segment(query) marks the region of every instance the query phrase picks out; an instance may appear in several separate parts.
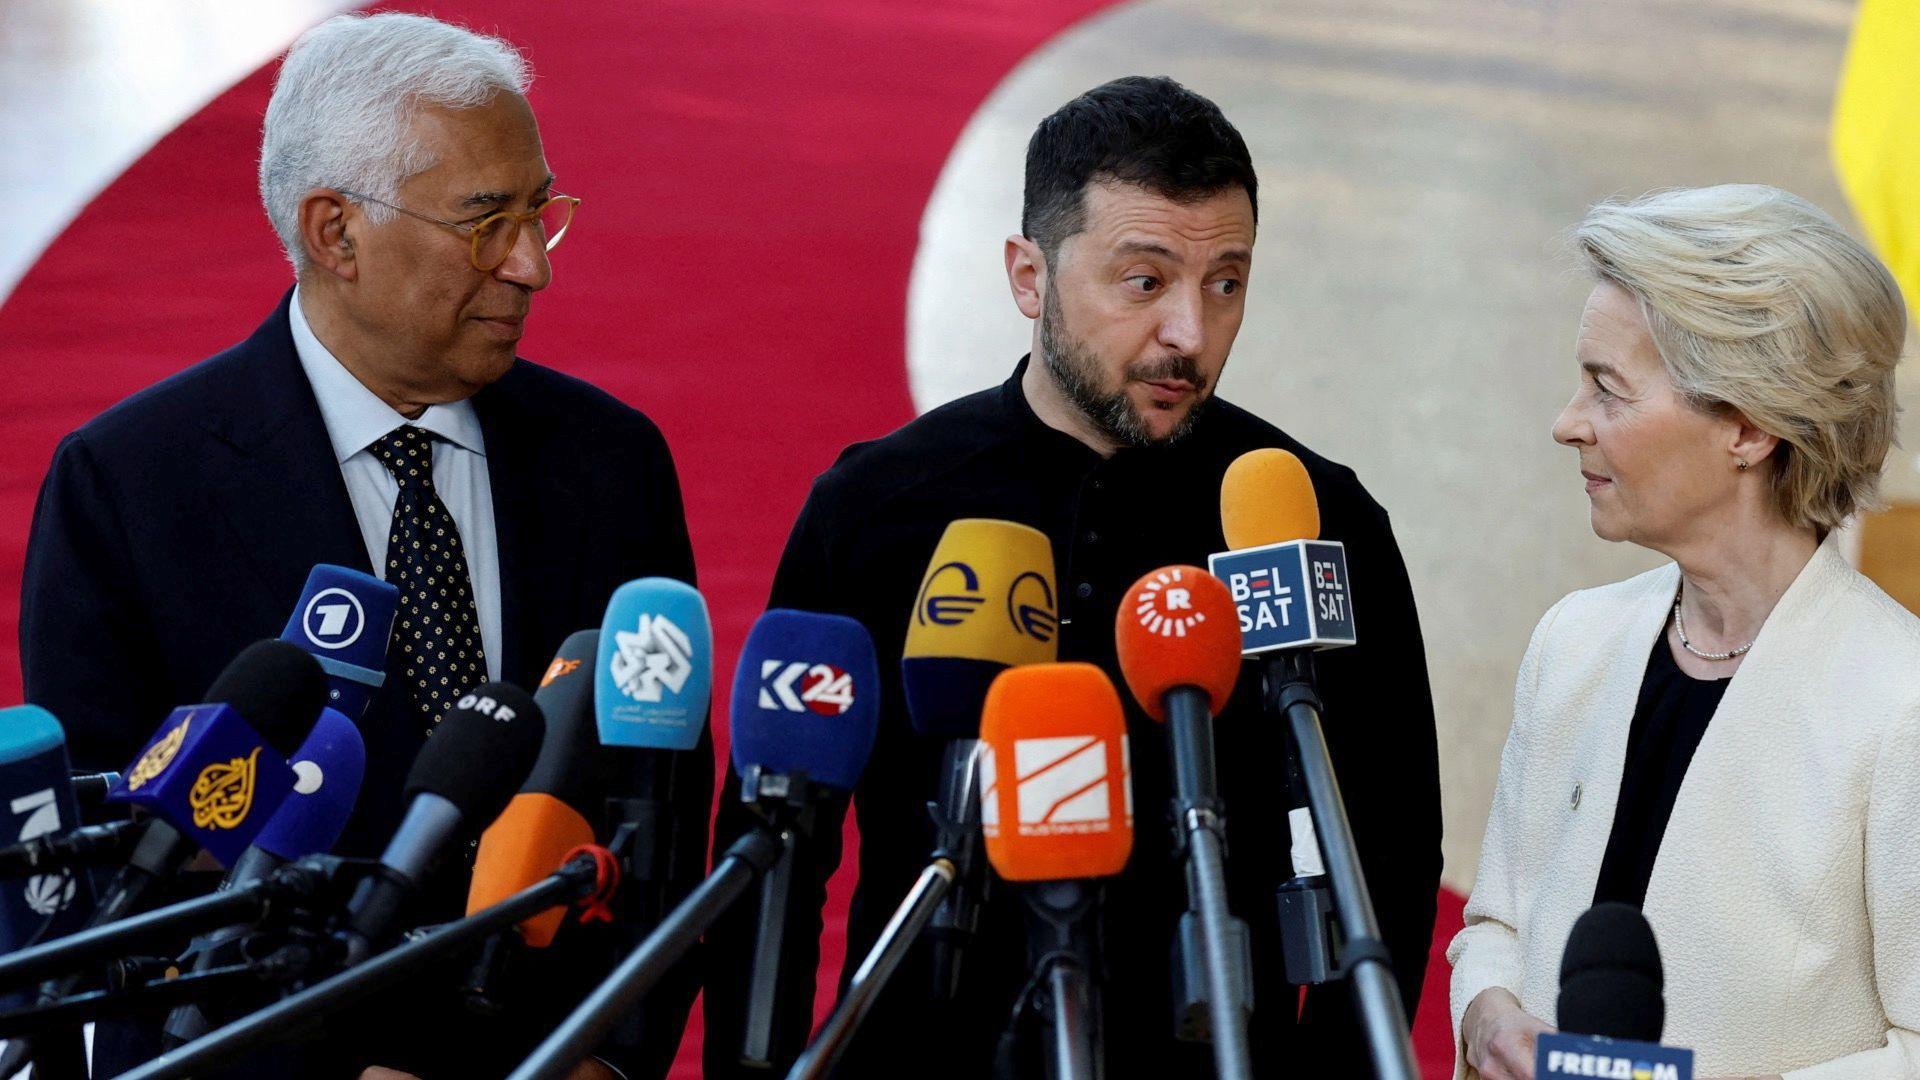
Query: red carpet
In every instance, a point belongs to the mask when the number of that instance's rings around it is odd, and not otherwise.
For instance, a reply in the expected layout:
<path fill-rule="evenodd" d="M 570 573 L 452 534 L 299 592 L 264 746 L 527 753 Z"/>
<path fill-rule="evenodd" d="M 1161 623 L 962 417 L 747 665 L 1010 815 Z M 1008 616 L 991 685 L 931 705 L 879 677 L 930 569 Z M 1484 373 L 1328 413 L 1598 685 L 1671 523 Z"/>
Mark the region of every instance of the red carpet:
<path fill-rule="evenodd" d="M 1103 0 L 994 0 L 909 4 L 878 0 L 657 0 L 642 7 L 611 0 L 556 6 L 526 0 L 453 0 L 437 6 L 399 5 L 503 33 L 529 52 L 538 76 L 532 95 L 560 189 L 587 199 L 556 265 L 556 284 L 538 298 L 523 353 L 598 384 L 653 416 L 675 447 L 724 674 L 764 599 L 786 531 L 812 479 L 848 441 L 881 434 L 912 417 L 904 357 L 905 295 L 924 203 L 952 144 L 979 103 L 1020 58 Z M 57 438 L 121 398 L 247 335 L 290 281 L 258 202 L 253 167 L 271 72 L 261 72 L 232 89 L 164 140 L 89 206 L 0 308 L 0 340 L 7 344 L 5 407 L 0 412 L 0 701 L 19 700 L 18 587 L 32 502 Z M 1450 1069 L 1443 966 L 1436 963 L 1420 1025 L 1432 1076 Z M 845 874 L 832 898 L 822 989 L 839 969 Z M 1443 900 L 1442 927 L 1458 926 L 1458 900 Z M 698 1074 L 686 1052 L 676 1076 Z"/>

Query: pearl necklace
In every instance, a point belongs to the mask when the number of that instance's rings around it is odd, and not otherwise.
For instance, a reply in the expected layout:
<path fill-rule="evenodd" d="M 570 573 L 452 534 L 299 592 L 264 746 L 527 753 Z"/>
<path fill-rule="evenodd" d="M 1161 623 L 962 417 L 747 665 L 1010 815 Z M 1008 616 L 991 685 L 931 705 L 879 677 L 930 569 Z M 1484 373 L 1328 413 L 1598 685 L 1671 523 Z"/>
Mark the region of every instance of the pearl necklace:
<path fill-rule="evenodd" d="M 1687 638 L 1681 611 L 1681 599 L 1677 595 L 1674 607 L 1674 622 L 1677 635 L 1684 649 L 1691 654 L 1701 659 L 1711 661 L 1724 661 L 1736 658 L 1744 654 L 1754 646 L 1753 640 L 1731 651 L 1723 653 L 1709 653 L 1694 647 Z"/>

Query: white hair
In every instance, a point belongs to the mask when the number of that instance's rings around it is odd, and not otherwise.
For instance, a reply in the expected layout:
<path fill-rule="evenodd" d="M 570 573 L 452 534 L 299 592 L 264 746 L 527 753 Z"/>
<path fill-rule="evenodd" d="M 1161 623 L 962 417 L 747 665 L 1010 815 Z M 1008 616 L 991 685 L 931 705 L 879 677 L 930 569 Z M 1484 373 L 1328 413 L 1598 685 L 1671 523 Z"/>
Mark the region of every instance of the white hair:
<path fill-rule="evenodd" d="M 508 42 L 417 15 L 385 13 L 335 16 L 299 36 L 284 59 L 264 119 L 259 176 L 264 208 L 297 272 L 306 263 L 298 219 L 300 203 L 314 187 L 332 187 L 391 202 L 403 181 L 435 164 L 411 132 L 412 120 L 420 104 L 463 109 L 485 105 L 501 92 L 524 94 L 532 78 L 526 59 Z M 365 213 L 375 222 L 389 220 L 393 212 L 375 203 L 364 203 Z"/>

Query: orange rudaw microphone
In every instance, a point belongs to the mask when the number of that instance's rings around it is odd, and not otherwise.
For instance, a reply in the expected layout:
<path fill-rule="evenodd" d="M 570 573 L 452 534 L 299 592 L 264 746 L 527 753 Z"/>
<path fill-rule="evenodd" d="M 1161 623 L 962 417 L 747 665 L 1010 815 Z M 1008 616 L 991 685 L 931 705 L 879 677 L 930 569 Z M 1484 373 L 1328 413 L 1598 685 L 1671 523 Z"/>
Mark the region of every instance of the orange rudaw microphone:
<path fill-rule="evenodd" d="M 1323 982 L 1344 974 L 1353 990 L 1376 1075 L 1384 1080 L 1413 1080 L 1418 1076 L 1404 1010 L 1369 895 L 1321 725 L 1322 704 L 1313 685 L 1313 653 L 1357 642 L 1344 544 L 1319 538 L 1321 521 L 1312 481 L 1300 459 L 1285 450 L 1266 448 L 1245 453 L 1230 465 L 1222 481 L 1222 527 L 1231 551 L 1209 557 L 1209 571 L 1226 583 L 1236 606 L 1244 656 L 1262 661 L 1266 709 L 1273 720 L 1287 724 L 1291 739 L 1290 783 L 1309 806 L 1290 812 L 1296 878 L 1281 888 L 1279 917 L 1289 982 Z M 1337 957 L 1333 956 L 1323 908 L 1329 902 L 1345 938 Z M 1318 886 L 1323 863 L 1326 888 Z"/>
<path fill-rule="evenodd" d="M 1046 983 L 1052 1008 L 1040 1021 L 1051 1030 L 1053 1077 L 1090 1078 L 1104 1074 L 1098 982 L 1104 977 L 1101 956 L 1100 881 L 1121 872 L 1132 850 L 1133 822 L 1129 751 L 1120 697 L 1104 672 L 1086 663 L 1045 663 L 1012 668 L 998 675 L 987 693 L 981 722 L 982 823 L 988 860 L 1000 878 L 1017 883 L 1029 914 L 1029 954 L 1037 967 L 1012 1024 L 1021 1025 L 1036 986 Z"/>
<path fill-rule="evenodd" d="M 1241 668 L 1241 637 L 1234 603 L 1225 584 L 1197 567 L 1176 565 L 1149 572 L 1131 587 L 1116 616 L 1116 646 L 1121 673 L 1144 712 L 1166 726 L 1174 777 L 1173 816 L 1186 841 L 1181 846 L 1190 907 L 1181 917 L 1175 952 L 1177 1037 L 1191 1041 L 1212 1041 L 1217 1075 L 1228 1080 L 1249 1080 L 1253 1076 L 1247 1030 L 1252 1003 L 1251 957 L 1247 926 L 1228 911 L 1225 865 L 1224 807 L 1217 784 L 1212 720 L 1230 699 Z"/>

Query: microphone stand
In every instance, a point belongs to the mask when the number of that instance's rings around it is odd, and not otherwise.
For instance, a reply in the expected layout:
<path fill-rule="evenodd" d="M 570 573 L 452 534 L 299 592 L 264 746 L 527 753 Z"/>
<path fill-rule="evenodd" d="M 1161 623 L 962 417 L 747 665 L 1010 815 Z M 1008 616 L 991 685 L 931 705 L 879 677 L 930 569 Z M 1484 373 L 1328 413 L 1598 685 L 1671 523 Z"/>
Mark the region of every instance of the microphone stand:
<path fill-rule="evenodd" d="M 1253 1074 L 1247 1026 L 1251 1002 L 1251 963 L 1246 928 L 1229 910 L 1225 866 L 1225 830 L 1217 787 L 1212 721 L 1205 692 L 1184 686 L 1164 696 L 1167 727 L 1175 770 L 1175 810 L 1179 824 L 1176 842 L 1184 848 L 1190 902 L 1177 943 L 1185 1002 L 1182 1032 L 1211 1038 L 1218 1076 L 1223 1080 L 1250 1080 Z M 1207 1030 L 1194 999 L 1203 995 L 1211 1030 Z M 1198 941 L 1191 932 L 1194 921 L 1198 922 Z"/>
<path fill-rule="evenodd" d="M 249 1050 L 284 1039 L 286 1032 L 336 1011 L 416 974 L 422 964 L 454 952 L 556 905 L 603 901 L 617 885 L 612 859 L 602 848 L 588 847 L 576 854 L 549 877 L 474 915 L 443 925 L 184 1046 L 170 1050 L 142 1066 L 123 1074 L 122 1080 L 178 1080 L 207 1071 Z"/>
<path fill-rule="evenodd" d="M 194 1000 L 202 995 L 276 980 L 276 972 L 262 964 L 236 964 L 173 978 L 164 978 L 119 989 L 90 992 L 0 1014 L 0 1039 L 17 1039 L 112 1016 Z M 288 974 L 297 974 L 297 968 L 288 968 Z"/>
<path fill-rule="evenodd" d="M 1101 1004 L 1094 976 L 1099 949 L 1097 921 L 1090 917 L 1100 903 L 1099 885 L 1077 880 L 1032 882 L 1021 892 L 1031 915 L 1036 966 L 1047 971 L 1049 1001 L 1043 1022 L 1053 1031 L 1052 1050 L 1045 1059 L 1048 1080 L 1104 1080 L 1103 1036 L 1100 1028 Z"/>
<path fill-rule="evenodd" d="M 816 1080 L 827 1075 L 839 1062 L 860 1024 L 864 1021 L 880 991 L 890 979 L 915 940 L 933 917 L 936 908 L 951 892 L 957 873 L 955 865 L 946 858 L 936 858 L 922 873 L 856 971 L 846 991 L 811 1044 L 799 1055 L 787 1076 L 787 1080 Z"/>
<path fill-rule="evenodd" d="M 1345 936 L 1341 959 L 1350 979 L 1377 1076 L 1383 1080 L 1418 1080 L 1419 1075 L 1409 1036 L 1409 1026 L 1364 877 L 1321 724 L 1321 702 L 1312 684 L 1311 652 L 1289 651 L 1267 666 L 1266 690 L 1270 707 L 1286 719 L 1303 775 L 1332 893 L 1333 905 Z"/>
<path fill-rule="evenodd" d="M 978 929 L 980 905 L 985 902 L 991 878 L 984 873 L 978 760 L 983 746 L 977 738 L 951 740 L 943 750 L 941 799 L 927 805 L 936 827 L 937 846 L 932 858 L 949 862 L 955 874 L 926 931 L 932 942 L 933 994 L 936 1001 L 951 1001 L 958 995 L 962 952 Z"/>
<path fill-rule="evenodd" d="M 803 773 L 773 775 L 754 765 L 742 776 L 742 800 L 751 803 L 765 821 L 735 840 L 705 880 L 662 920 L 656 929 L 510 1074 L 509 1080 L 555 1080 L 596 1049 L 621 1017 L 633 1009 L 719 918 L 744 896 L 749 888 L 786 858 L 798 834 L 810 834 L 814 824 L 813 801 L 822 795 Z"/>

